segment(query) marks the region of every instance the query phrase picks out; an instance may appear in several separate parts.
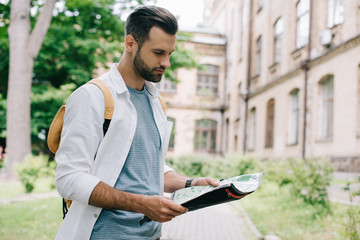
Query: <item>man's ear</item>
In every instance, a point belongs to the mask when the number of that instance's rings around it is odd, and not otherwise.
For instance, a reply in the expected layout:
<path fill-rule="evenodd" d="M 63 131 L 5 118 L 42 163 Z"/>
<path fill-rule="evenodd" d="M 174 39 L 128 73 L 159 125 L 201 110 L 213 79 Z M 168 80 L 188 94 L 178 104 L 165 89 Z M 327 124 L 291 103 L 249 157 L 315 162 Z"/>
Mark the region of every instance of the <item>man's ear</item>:
<path fill-rule="evenodd" d="M 137 47 L 137 43 L 132 35 L 127 35 L 125 39 L 125 47 L 127 51 L 131 53 L 135 51 L 136 51 Z"/>

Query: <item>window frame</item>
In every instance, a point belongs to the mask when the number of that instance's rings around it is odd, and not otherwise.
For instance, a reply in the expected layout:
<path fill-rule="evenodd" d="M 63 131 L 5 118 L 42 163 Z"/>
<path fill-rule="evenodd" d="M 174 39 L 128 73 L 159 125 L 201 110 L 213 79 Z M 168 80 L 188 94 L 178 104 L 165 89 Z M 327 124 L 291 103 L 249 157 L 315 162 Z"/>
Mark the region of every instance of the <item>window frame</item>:
<path fill-rule="evenodd" d="M 267 102 L 266 113 L 266 123 L 265 142 L 265 148 L 273 148 L 274 144 L 274 136 L 275 130 L 274 132 L 275 122 L 275 99 L 273 98 Z"/>
<path fill-rule="evenodd" d="M 319 131 L 320 136 L 320 140 L 328 140 L 333 138 L 333 132 L 334 110 L 334 76 L 332 75 L 328 75 L 323 78 L 323 79 L 319 81 L 320 96 L 320 100 L 321 102 L 319 112 L 320 116 L 320 120 L 319 125 L 320 123 L 320 133 Z"/>
<path fill-rule="evenodd" d="M 194 148 L 196 152 L 205 152 L 214 153 L 216 152 L 217 130 L 217 121 L 216 121 L 212 119 L 208 119 L 204 118 L 205 119 L 199 119 L 195 121 L 195 131 L 194 144 Z"/>
<path fill-rule="evenodd" d="M 331 28 L 335 26 L 343 23 L 344 19 L 344 5 L 342 0 L 328 0 L 328 6 L 327 15 L 328 13 L 327 20 L 327 24 L 328 28 Z"/>
<path fill-rule="evenodd" d="M 300 101 L 299 94 L 300 90 L 297 88 L 293 90 L 292 90 L 289 95 L 290 100 L 289 115 L 289 125 L 288 132 L 289 130 L 288 139 L 288 144 L 291 145 L 296 145 L 299 143 L 299 139 L 300 119 Z"/>
<path fill-rule="evenodd" d="M 197 82 L 196 89 L 197 95 L 208 95 L 213 96 L 218 95 L 219 87 L 219 77 L 220 67 L 216 65 L 208 64 L 202 64 L 201 67 L 206 69 L 199 69 L 197 75 Z"/>
<path fill-rule="evenodd" d="M 296 18 L 297 16 L 296 25 L 296 48 L 299 49 L 307 45 L 308 45 L 309 40 L 310 28 L 310 1 L 312 0 L 299 0 L 296 6 Z"/>
<path fill-rule="evenodd" d="M 284 21 L 282 17 L 279 17 L 276 21 L 274 25 L 274 63 L 277 63 L 281 61 L 281 52 L 282 38 L 284 30 Z"/>
<path fill-rule="evenodd" d="M 256 54 L 255 71 L 255 75 L 260 75 L 261 73 L 261 62 L 262 46 L 262 37 L 261 35 L 257 38 L 256 43 Z"/>

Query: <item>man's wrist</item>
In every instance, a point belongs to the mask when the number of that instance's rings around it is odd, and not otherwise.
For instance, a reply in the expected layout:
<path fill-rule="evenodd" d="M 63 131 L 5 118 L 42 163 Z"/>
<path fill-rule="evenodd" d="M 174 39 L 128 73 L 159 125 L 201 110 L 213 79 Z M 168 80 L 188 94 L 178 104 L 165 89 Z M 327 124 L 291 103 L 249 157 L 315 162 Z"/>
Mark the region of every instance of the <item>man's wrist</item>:
<path fill-rule="evenodd" d="M 195 179 L 191 178 L 187 180 L 186 179 L 185 188 L 186 188 L 190 187 L 192 182 L 192 181 Z"/>

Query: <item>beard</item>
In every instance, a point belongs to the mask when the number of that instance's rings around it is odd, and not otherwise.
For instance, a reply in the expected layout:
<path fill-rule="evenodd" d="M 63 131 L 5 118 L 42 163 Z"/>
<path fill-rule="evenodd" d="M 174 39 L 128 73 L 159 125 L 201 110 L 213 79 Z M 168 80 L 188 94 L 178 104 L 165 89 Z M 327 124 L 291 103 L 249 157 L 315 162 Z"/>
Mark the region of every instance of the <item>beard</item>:
<path fill-rule="evenodd" d="M 141 77 L 147 81 L 153 82 L 156 83 L 161 81 L 162 77 L 163 74 L 156 73 L 152 73 L 155 71 L 161 69 L 161 70 L 165 70 L 165 68 L 160 66 L 161 67 L 150 68 L 143 60 L 140 55 L 140 49 L 139 49 L 135 56 L 134 60 L 133 61 L 133 65 L 135 70 Z"/>

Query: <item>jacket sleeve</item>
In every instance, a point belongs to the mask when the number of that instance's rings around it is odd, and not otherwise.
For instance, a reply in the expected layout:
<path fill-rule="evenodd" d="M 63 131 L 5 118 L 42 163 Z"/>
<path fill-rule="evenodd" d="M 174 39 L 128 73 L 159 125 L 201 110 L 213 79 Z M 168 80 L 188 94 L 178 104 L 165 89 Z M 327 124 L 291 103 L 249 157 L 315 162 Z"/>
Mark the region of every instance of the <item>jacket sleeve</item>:
<path fill-rule="evenodd" d="M 92 168 L 94 163 L 94 158 L 100 143 L 103 137 L 102 128 L 104 117 L 104 102 L 102 93 L 97 87 L 91 84 L 86 84 L 75 91 L 70 97 L 66 103 L 63 130 L 61 136 L 61 143 L 55 157 L 57 163 L 57 167 L 55 171 L 55 184 L 58 191 L 61 196 L 81 203 L 87 206 L 91 194 L 96 185 L 99 183 L 100 179 L 90 174 Z"/>

